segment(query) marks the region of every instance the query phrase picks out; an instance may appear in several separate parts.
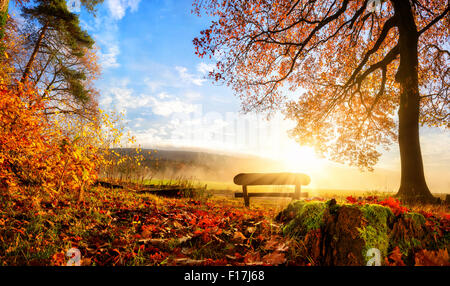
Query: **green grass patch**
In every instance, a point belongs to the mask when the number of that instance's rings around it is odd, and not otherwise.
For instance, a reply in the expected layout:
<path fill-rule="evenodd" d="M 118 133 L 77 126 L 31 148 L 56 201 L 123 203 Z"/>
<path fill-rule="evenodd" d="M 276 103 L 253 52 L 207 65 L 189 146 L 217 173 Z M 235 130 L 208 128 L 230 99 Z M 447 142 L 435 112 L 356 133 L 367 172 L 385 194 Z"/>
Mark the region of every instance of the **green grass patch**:
<path fill-rule="evenodd" d="M 368 257 L 366 256 L 368 249 L 375 248 L 380 250 L 382 257 L 386 257 L 388 253 L 389 245 L 389 231 L 388 224 L 393 217 L 393 213 L 389 208 L 382 206 L 374 204 L 367 204 L 360 207 L 360 208 L 367 223 L 364 227 L 358 229 L 360 236 L 365 242 L 365 246 L 363 250 L 363 254 L 367 263 Z"/>
<path fill-rule="evenodd" d="M 309 202 L 299 201 L 295 201 L 288 206 L 287 209 L 288 212 L 293 212 L 297 215 L 283 228 L 283 234 L 291 236 L 295 236 L 300 237 L 305 236 L 309 231 L 319 229 L 323 223 L 323 216 L 325 211 L 327 207 L 326 203 L 322 202 L 314 201 Z"/>

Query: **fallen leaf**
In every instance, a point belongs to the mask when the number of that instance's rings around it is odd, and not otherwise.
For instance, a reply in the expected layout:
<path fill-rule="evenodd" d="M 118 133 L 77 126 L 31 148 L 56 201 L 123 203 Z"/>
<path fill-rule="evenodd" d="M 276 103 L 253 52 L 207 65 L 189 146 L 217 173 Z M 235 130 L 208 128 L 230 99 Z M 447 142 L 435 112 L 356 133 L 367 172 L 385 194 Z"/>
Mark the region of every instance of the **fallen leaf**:
<path fill-rule="evenodd" d="M 169 242 L 165 239 L 142 239 L 138 242 L 145 244 L 150 244 L 157 247 L 162 248 L 166 247 L 168 243 Z"/>
<path fill-rule="evenodd" d="M 242 241 L 246 239 L 246 238 L 241 232 L 237 231 L 236 231 L 233 236 L 233 240 L 240 241 Z"/>
<path fill-rule="evenodd" d="M 415 255 L 415 266 L 450 266 L 450 260 L 449 256 L 448 251 L 447 249 L 441 249 L 437 251 L 422 250 Z"/>
<path fill-rule="evenodd" d="M 181 253 L 185 255 L 189 255 L 193 253 L 193 250 L 194 249 L 185 247 L 181 249 Z"/>
<path fill-rule="evenodd" d="M 262 265 L 263 263 L 261 260 L 259 252 L 255 252 L 252 251 L 248 252 L 247 252 L 244 257 L 244 263 L 247 265 Z"/>
<path fill-rule="evenodd" d="M 206 261 L 204 260 L 195 260 L 187 258 L 178 258 L 180 259 L 175 259 L 174 261 L 177 265 L 194 266 L 200 266 Z"/>
<path fill-rule="evenodd" d="M 90 258 L 85 258 L 81 260 L 81 266 L 89 266 L 93 263 L 92 262 Z"/>
<path fill-rule="evenodd" d="M 282 264 L 286 262 L 285 254 L 278 251 L 274 251 L 274 252 L 268 254 L 263 257 L 263 262 L 272 265 L 277 265 Z"/>
<path fill-rule="evenodd" d="M 190 240 L 192 239 L 192 237 L 188 235 L 186 236 L 185 236 L 181 238 L 178 239 L 179 243 L 181 244 L 185 243 Z"/>
<path fill-rule="evenodd" d="M 266 250 L 274 250 L 275 248 L 278 243 L 279 242 L 275 239 L 271 238 L 271 239 L 267 241 L 263 249 Z"/>
<path fill-rule="evenodd" d="M 287 251 L 289 248 L 285 243 L 281 243 L 277 246 L 276 251 L 283 252 Z"/>

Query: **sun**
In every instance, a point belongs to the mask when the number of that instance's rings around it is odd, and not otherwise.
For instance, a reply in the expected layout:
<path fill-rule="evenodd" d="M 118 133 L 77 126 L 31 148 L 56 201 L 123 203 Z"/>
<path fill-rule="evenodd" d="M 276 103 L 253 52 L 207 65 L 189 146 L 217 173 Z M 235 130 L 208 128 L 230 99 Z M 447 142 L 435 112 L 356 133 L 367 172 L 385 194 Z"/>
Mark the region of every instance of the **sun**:
<path fill-rule="evenodd" d="M 324 160 L 317 157 L 315 153 L 314 148 L 310 147 L 301 146 L 293 142 L 289 142 L 284 150 L 281 155 L 283 155 L 281 159 L 287 171 L 292 172 L 316 172 L 322 170 L 324 166 Z"/>

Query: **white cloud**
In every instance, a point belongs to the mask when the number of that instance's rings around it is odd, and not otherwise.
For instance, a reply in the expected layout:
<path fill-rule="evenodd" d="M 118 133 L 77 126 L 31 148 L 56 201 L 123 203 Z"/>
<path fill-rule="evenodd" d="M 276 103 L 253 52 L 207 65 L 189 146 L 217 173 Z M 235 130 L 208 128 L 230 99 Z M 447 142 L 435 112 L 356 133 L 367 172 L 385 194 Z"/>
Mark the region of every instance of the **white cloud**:
<path fill-rule="evenodd" d="M 220 118 L 201 118 L 192 117 L 186 114 L 182 114 L 173 117 L 161 124 L 157 123 L 152 125 L 152 127 L 146 130 L 141 130 L 133 132 L 134 137 L 135 136 L 142 146 L 165 147 L 209 148 L 211 148 L 212 143 L 216 146 L 228 147 L 231 151 L 233 147 L 229 143 L 231 142 L 223 142 L 221 133 L 223 130 L 229 123 Z"/>
<path fill-rule="evenodd" d="M 139 7 L 140 0 L 129 0 L 125 2 L 129 3 L 128 4 L 128 8 L 129 7 L 131 12 L 136 12 L 138 9 L 138 5 Z"/>
<path fill-rule="evenodd" d="M 424 165 L 425 171 L 429 170 L 448 169 L 450 165 L 450 157 L 447 151 L 450 144 L 450 135 L 447 131 L 434 128 L 433 129 L 424 127 L 421 130 L 420 140 L 422 157 Z M 390 146 L 391 147 L 389 151 L 384 152 L 380 160 L 379 167 L 396 170 L 400 168 L 400 153 L 398 143 L 395 143 Z"/>
<path fill-rule="evenodd" d="M 113 100 L 112 96 L 104 95 L 102 95 L 99 102 L 102 107 L 106 107 L 107 108 L 112 104 Z"/>
<path fill-rule="evenodd" d="M 164 92 L 162 92 L 158 94 L 157 97 L 161 99 L 167 99 L 171 97 L 170 95 Z"/>
<path fill-rule="evenodd" d="M 163 140 L 161 136 L 161 130 L 159 130 L 155 128 L 149 128 L 145 130 L 136 131 L 132 131 L 132 135 L 135 136 L 135 137 L 141 146 L 147 147 L 156 143 L 162 142 Z"/>
<path fill-rule="evenodd" d="M 193 91 L 189 91 L 184 94 L 184 97 L 190 100 L 197 100 L 202 98 L 202 95 L 198 92 Z"/>
<path fill-rule="evenodd" d="M 118 46 L 114 44 L 111 44 L 106 50 L 106 52 L 99 51 L 99 55 L 100 63 L 103 69 L 114 68 L 119 67 L 120 65 L 117 60 L 118 55 L 120 54 L 120 50 Z"/>
<path fill-rule="evenodd" d="M 448 168 L 450 165 L 450 157 L 448 153 L 448 146 L 450 146 L 450 135 L 448 132 L 436 129 L 432 132 L 428 132 L 424 135 L 420 135 L 421 146 L 423 157 L 424 162 L 425 166 L 430 166 L 444 168 Z"/>
<path fill-rule="evenodd" d="M 182 81 L 187 82 L 185 83 L 193 84 L 198 86 L 202 86 L 202 84 L 206 81 L 205 79 L 192 74 L 188 73 L 188 69 L 184 67 L 180 66 L 176 66 L 175 68 L 177 71 Z"/>
<path fill-rule="evenodd" d="M 188 68 L 181 66 L 170 67 L 153 62 L 149 63 L 136 65 L 132 65 L 131 68 L 144 72 L 148 76 L 143 81 L 148 89 L 153 93 L 162 91 L 166 88 L 180 88 L 184 89 L 189 86 L 199 87 L 203 85 L 206 80 L 203 73 L 208 69 L 204 64 L 199 64 L 197 67 L 196 72 L 190 72 Z M 199 98 L 199 94 L 191 93 L 187 95 L 191 95 L 197 99 Z"/>
<path fill-rule="evenodd" d="M 202 74 L 206 75 L 210 72 L 214 70 L 215 66 L 214 64 L 208 64 L 203 62 L 197 65 L 197 71 L 201 73 Z"/>
<path fill-rule="evenodd" d="M 127 87 L 129 82 L 128 80 L 124 79 L 116 85 L 105 90 L 100 102 L 103 108 L 113 108 L 119 111 L 128 111 L 129 109 L 146 108 L 151 108 L 153 114 L 154 114 L 166 117 L 176 113 L 181 113 L 188 114 L 194 112 L 199 109 L 198 105 L 183 101 L 179 98 L 169 95 L 168 93 L 162 92 L 154 96 L 145 94 L 135 95 L 133 89 Z"/>
<path fill-rule="evenodd" d="M 120 65 L 117 59 L 120 53 L 120 42 L 117 36 L 119 31 L 119 28 L 116 21 L 107 15 L 102 14 L 95 18 L 90 20 L 90 22 L 86 24 L 89 32 L 92 33 L 98 47 L 98 55 L 100 64 L 103 70 L 111 68 L 116 68 L 120 66 Z"/>
<path fill-rule="evenodd" d="M 107 0 L 106 3 L 109 11 L 111 15 L 114 19 L 118 20 L 122 19 L 125 15 L 128 8 L 131 12 L 133 12 L 137 11 L 140 1 L 141 0 Z"/>
<path fill-rule="evenodd" d="M 168 116 L 172 115 L 174 113 L 184 113 L 186 114 L 194 112 L 198 109 L 196 105 L 184 102 L 178 99 L 171 100 L 167 101 L 160 101 L 154 97 L 149 97 L 149 104 L 152 109 L 153 113 L 159 115 L 167 117 Z"/>
<path fill-rule="evenodd" d="M 148 88 L 149 88 L 151 92 L 155 92 L 159 89 L 165 86 L 165 84 L 163 82 L 159 81 L 153 81 L 147 78 L 147 79 L 144 80 L 144 82 Z"/>
<path fill-rule="evenodd" d="M 140 0 L 106 0 L 105 3 L 106 13 L 102 13 L 92 19 L 82 20 L 83 27 L 93 34 L 93 36 L 99 47 L 98 55 L 100 64 L 103 70 L 119 67 L 118 57 L 120 54 L 120 41 L 118 37 L 119 33 L 118 20 L 123 18 L 128 10 L 134 12 L 138 10 Z"/>

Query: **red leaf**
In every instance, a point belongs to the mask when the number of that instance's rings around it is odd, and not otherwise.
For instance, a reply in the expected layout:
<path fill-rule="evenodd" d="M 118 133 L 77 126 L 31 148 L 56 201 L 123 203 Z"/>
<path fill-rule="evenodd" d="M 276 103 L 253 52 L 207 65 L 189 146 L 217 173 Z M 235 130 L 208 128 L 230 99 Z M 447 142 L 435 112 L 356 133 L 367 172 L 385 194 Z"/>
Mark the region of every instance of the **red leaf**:
<path fill-rule="evenodd" d="M 353 204 L 357 202 L 357 199 L 352 197 L 353 196 L 349 196 L 347 197 L 346 198 L 346 199 L 348 202 Z"/>
<path fill-rule="evenodd" d="M 397 246 L 396 246 L 389 256 L 388 258 L 385 258 L 385 262 L 387 266 L 405 266 L 405 265 L 402 259 L 402 254 L 399 247 Z"/>

